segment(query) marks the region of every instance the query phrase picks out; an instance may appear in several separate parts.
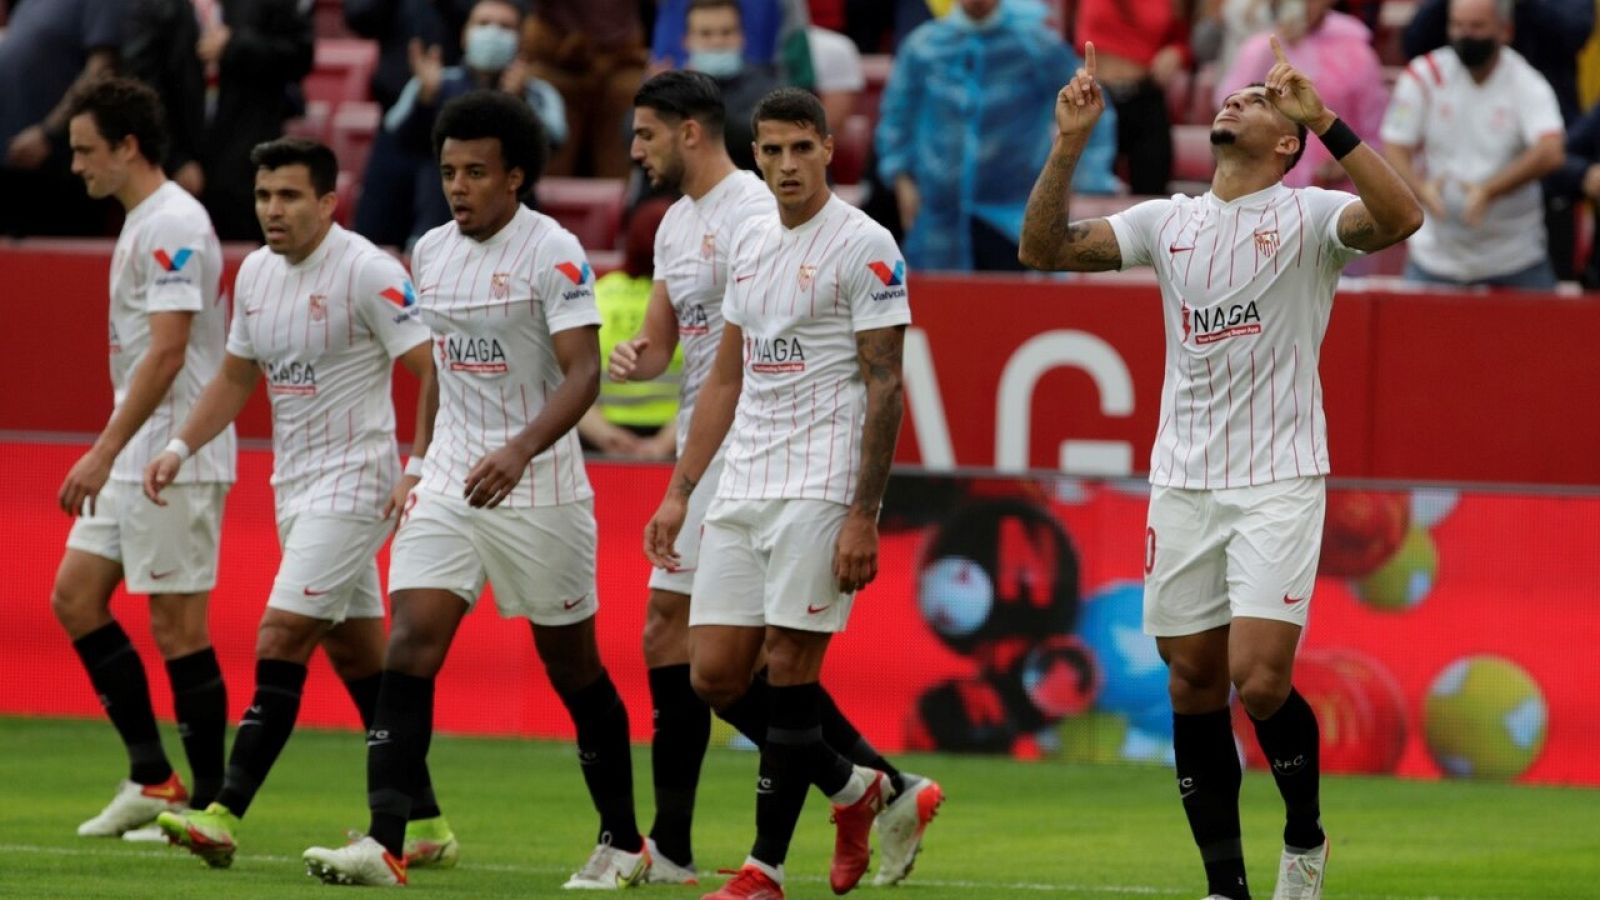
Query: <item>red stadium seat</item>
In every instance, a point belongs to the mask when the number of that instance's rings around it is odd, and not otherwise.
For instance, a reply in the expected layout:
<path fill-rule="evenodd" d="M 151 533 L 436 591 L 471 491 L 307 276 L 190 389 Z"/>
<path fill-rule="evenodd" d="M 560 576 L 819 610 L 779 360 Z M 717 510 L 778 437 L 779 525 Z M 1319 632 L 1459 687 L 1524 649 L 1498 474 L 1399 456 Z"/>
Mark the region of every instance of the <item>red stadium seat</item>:
<path fill-rule="evenodd" d="M 1219 77 L 1215 63 L 1208 63 L 1194 73 L 1186 115 L 1182 120 L 1174 119 L 1174 124 L 1203 124 L 1209 126 L 1217 111 L 1214 95 Z"/>
<path fill-rule="evenodd" d="M 563 178 L 542 178 L 537 185 L 538 209 L 554 218 L 575 235 L 587 251 L 617 249 L 624 210 L 625 182 L 619 179 Z"/>
<path fill-rule="evenodd" d="M 359 177 L 347 171 L 340 171 L 336 184 L 336 194 L 338 201 L 334 215 L 334 220 L 344 227 L 352 227 L 355 209 L 361 195 L 362 183 Z"/>
<path fill-rule="evenodd" d="M 327 103 L 331 112 L 335 112 L 342 103 L 365 100 L 369 99 L 369 83 L 372 72 L 376 65 L 378 52 L 375 42 L 362 39 L 318 39 L 315 44 L 315 55 L 313 69 L 301 83 L 308 105 L 318 100 Z"/>
<path fill-rule="evenodd" d="M 345 25 L 342 0 L 316 0 L 312 12 L 314 36 L 319 39 L 326 38 L 338 39 L 356 37 Z"/>
<path fill-rule="evenodd" d="M 856 184 L 863 180 L 872 140 L 872 124 L 868 117 L 858 113 L 849 117 L 834 134 L 835 150 L 831 166 L 831 173 L 836 184 Z"/>
<path fill-rule="evenodd" d="M 345 102 L 334 111 L 329 128 L 329 144 L 337 157 L 342 171 L 350 172 L 359 180 L 362 175 L 377 130 L 381 125 L 381 110 L 375 102 Z"/>

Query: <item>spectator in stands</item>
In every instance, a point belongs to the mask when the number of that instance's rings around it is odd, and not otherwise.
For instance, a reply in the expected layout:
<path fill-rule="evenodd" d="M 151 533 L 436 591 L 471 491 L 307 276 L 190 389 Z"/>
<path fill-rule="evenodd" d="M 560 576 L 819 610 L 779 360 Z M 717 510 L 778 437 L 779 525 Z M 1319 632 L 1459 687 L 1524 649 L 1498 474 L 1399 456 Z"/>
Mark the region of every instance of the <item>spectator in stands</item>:
<path fill-rule="evenodd" d="M 603 376 L 597 401 L 577 424 L 585 447 L 610 456 L 658 460 L 673 459 L 676 449 L 676 422 L 683 365 L 681 345 L 675 352 L 666 372 L 655 380 L 618 382 Z M 654 236 L 672 200 L 662 197 L 644 202 L 633 211 L 627 227 L 623 268 L 600 277 L 594 284 L 595 300 L 602 318 L 599 334 L 601 358 L 609 360 L 613 347 L 641 332 L 653 286 Z"/>
<path fill-rule="evenodd" d="M 1600 233 L 1600 107 L 1596 107 L 1578 119 L 1568 132 L 1565 141 L 1565 157 L 1562 167 L 1545 180 L 1545 190 L 1573 202 L 1587 200 L 1594 207 L 1598 233 Z M 1600 240 L 1593 240 L 1590 249 L 1590 257 L 1576 274 L 1587 289 L 1600 288 Z"/>
<path fill-rule="evenodd" d="M 1214 63 L 1218 72 L 1227 72 L 1232 68 L 1239 49 L 1248 38 L 1274 27 L 1274 5 L 1284 5 L 1284 0 L 1276 4 L 1271 0 L 1205 0 L 1192 27 L 1190 42 L 1191 51 L 1196 63 Z"/>
<path fill-rule="evenodd" d="M 406 246 L 428 230 L 449 221 L 452 215 L 440 186 L 432 154 L 432 131 L 440 109 L 451 99 L 479 88 L 497 89 L 522 97 L 539 118 L 553 147 L 560 146 L 566 137 L 566 117 L 561 96 L 554 87 L 531 74 L 531 68 L 516 57 L 524 13 L 512 0 L 477 0 L 461 34 L 462 66 L 445 66 L 440 46 L 425 47 L 420 39 L 413 39 L 409 52 L 413 75 L 383 119 L 383 129 L 391 134 L 396 144 L 414 160 L 413 176 L 398 183 L 411 186 L 411 210 L 397 204 L 397 196 L 374 198 L 371 191 L 363 196 L 362 208 L 376 200 L 380 212 L 364 212 L 360 220 L 367 223 L 381 216 L 395 216 L 409 223 Z"/>
<path fill-rule="evenodd" d="M 1449 45 L 1411 61 L 1398 83 L 1381 129 L 1385 155 L 1418 196 L 1425 210 L 1425 225 L 1409 240 L 1406 278 L 1421 282 L 1551 288 L 1556 279 L 1548 258 L 1539 179 L 1563 163 L 1561 110 L 1548 81 L 1508 44 L 1511 27 L 1510 0 L 1450 0 Z"/>
<path fill-rule="evenodd" d="M 477 0 L 342 0 L 345 25 L 358 36 L 376 41 L 379 48 L 378 62 L 370 81 L 371 98 L 385 111 L 392 107 L 412 75 L 410 49 L 413 40 L 420 40 L 424 46 L 440 46 L 444 65 L 460 65 L 461 49 L 456 40 L 446 38 L 459 33 Z M 376 142 L 372 151 L 373 158 L 381 152 Z M 446 22 L 447 18 L 459 24 L 453 28 Z M 447 15 L 441 15 L 440 8 L 444 9 Z"/>
<path fill-rule="evenodd" d="M 1179 11 L 1180 4 L 1169 2 L 1127 2 L 1123 0 L 1081 0 L 1077 9 L 1075 39 L 1080 53 L 1085 42 L 1093 41 L 1097 49 L 1098 79 L 1117 114 L 1116 142 L 1119 157 L 1126 160 L 1129 189 L 1136 195 L 1165 195 L 1173 168 L 1174 152 L 1165 92 L 1188 63 L 1188 21 Z"/>
<path fill-rule="evenodd" d="M 838 130 L 856 109 L 865 86 L 865 76 L 860 52 L 849 38 L 835 31 L 814 26 L 806 31 L 816 79 L 814 89 L 821 100 L 831 128 Z"/>
<path fill-rule="evenodd" d="M 743 25 L 745 61 L 752 66 L 775 71 L 782 84 L 810 89 L 816 85 L 807 34 L 811 19 L 805 0 L 737 0 Z M 692 50 L 689 46 L 688 15 L 694 0 L 662 0 L 658 3 L 656 24 L 651 45 L 652 63 L 659 68 L 685 68 Z"/>
<path fill-rule="evenodd" d="M 1081 61 L 1061 38 L 1043 25 L 1044 8 L 1031 0 L 960 0 L 944 18 L 925 23 L 910 34 L 899 49 L 883 97 L 875 138 L 879 177 L 894 189 L 906 235 L 904 250 L 913 269 L 1020 270 L 1017 254 L 1023 211 L 1036 174 L 1047 158 L 1054 133 L 1054 103 L 1059 89 L 1071 79 Z M 1109 109 L 1095 131 L 1072 184 L 1076 191 L 1108 194 L 1119 187 L 1111 171 L 1116 121 Z"/>
<path fill-rule="evenodd" d="M 688 49 L 686 68 L 704 73 L 716 81 L 724 99 L 726 113 L 725 142 L 733 162 L 741 168 L 755 170 L 751 116 L 763 97 L 781 85 L 771 65 L 752 64 L 744 52 L 745 40 L 739 0 L 691 0 L 686 15 L 685 44 Z"/>
<path fill-rule="evenodd" d="M 112 202 L 88 200 L 78 179 L 70 173 L 70 153 L 66 140 L 67 99 L 75 86 L 112 72 L 117 64 L 126 13 L 123 0 L 34 0 L 13 8 L 0 49 L 0 199 L 0 234 L 104 234 Z"/>
<path fill-rule="evenodd" d="M 206 74 L 195 49 L 200 39 L 200 23 L 193 0 L 132 0 L 121 50 L 120 73 L 146 83 L 162 98 L 170 139 L 164 168 L 169 176 L 192 195 L 200 197 L 205 183 L 201 160 L 206 128 Z"/>
<path fill-rule="evenodd" d="M 215 0 L 195 7 L 203 13 L 196 52 L 207 74 L 206 110 L 207 120 L 202 156 L 205 187 L 201 196 L 221 240 L 260 242 L 260 226 L 254 210 L 253 181 L 247 174 L 255 170 L 248 160 L 254 145 L 282 136 L 284 122 L 294 114 L 289 94 L 313 68 L 314 44 L 309 5 L 297 0 Z"/>
<path fill-rule="evenodd" d="M 596 177 L 626 179 L 633 170 L 625 124 L 632 109 L 632 98 L 644 78 L 648 55 L 638 0 L 538 0 L 524 26 L 522 53 L 533 74 L 555 86 L 565 102 L 568 139 L 552 156 L 546 171 L 547 176 L 591 175 Z"/>
<path fill-rule="evenodd" d="M 1371 44 L 1372 34 L 1366 25 L 1352 16 L 1332 10 L 1333 0 L 1278 0 L 1276 30 L 1292 64 L 1316 83 L 1325 102 L 1364 139 L 1375 145 L 1389 99 L 1379 59 Z M 1275 61 L 1269 42 L 1274 31 L 1254 35 L 1241 46 L 1233 66 L 1217 82 L 1214 101 L 1219 107 L 1228 95 L 1250 83 L 1262 82 Z M 1354 185 L 1319 140 L 1307 143 L 1302 160 L 1282 179 L 1286 185 L 1297 188 L 1314 185 L 1354 192 Z"/>
<path fill-rule="evenodd" d="M 1595 0 L 1505 0 L 1503 4 L 1509 12 L 1510 37 L 1507 43 L 1542 75 L 1555 92 L 1565 122 L 1572 123 L 1581 112 L 1576 84 L 1577 56 L 1596 28 Z M 1443 46 L 1453 39 L 1449 37 L 1450 0 L 1422 0 L 1402 35 L 1402 45 L 1406 58 L 1411 59 Z"/>

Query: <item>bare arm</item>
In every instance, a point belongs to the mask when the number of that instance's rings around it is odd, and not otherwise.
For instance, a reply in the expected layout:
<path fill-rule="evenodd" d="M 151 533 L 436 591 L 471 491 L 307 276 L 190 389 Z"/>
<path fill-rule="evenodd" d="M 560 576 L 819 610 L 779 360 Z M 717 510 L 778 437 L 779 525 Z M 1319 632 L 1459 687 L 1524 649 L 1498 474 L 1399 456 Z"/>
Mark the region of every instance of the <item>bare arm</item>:
<path fill-rule="evenodd" d="M 133 370 L 123 403 L 119 406 L 95 443 L 94 450 L 114 459 L 164 399 L 184 365 L 193 312 L 156 312 L 147 317 L 150 336 L 149 348 Z M 197 450 L 200 444 L 191 444 Z"/>
<path fill-rule="evenodd" d="M 653 284 L 644 321 L 640 332 L 631 339 L 620 342 L 614 347 L 608 363 L 608 375 L 615 381 L 648 381 L 661 375 L 669 366 L 678 343 L 678 322 L 664 281 L 656 280 Z"/>
<path fill-rule="evenodd" d="M 1054 111 L 1058 132 L 1048 158 L 1030 194 L 1025 211 L 1018 256 L 1021 262 L 1031 268 L 1058 271 L 1103 271 L 1121 268 L 1121 253 L 1110 224 L 1104 218 L 1074 222 L 1070 220 L 1070 193 L 1074 170 L 1105 107 L 1102 91 L 1094 79 L 1096 56 L 1092 43 L 1086 45 L 1085 64 L 1058 94 Z"/>
<path fill-rule="evenodd" d="M 431 436 L 438 407 L 438 387 L 433 362 L 431 341 L 424 341 L 407 351 L 399 357 L 401 364 L 418 379 L 419 384 L 416 417 L 410 456 L 417 458 L 425 457 L 431 442 Z"/>
<path fill-rule="evenodd" d="M 905 325 L 859 332 L 856 336 L 860 371 L 866 386 L 866 407 L 861 444 L 861 469 L 851 514 L 876 520 L 887 484 L 904 411 L 901 369 Z"/>
<path fill-rule="evenodd" d="M 506 498 L 523 476 L 530 461 L 575 427 L 583 414 L 596 400 L 599 384 L 598 326 L 584 326 L 558 332 L 551 336 L 555 354 L 564 377 L 538 414 L 504 446 L 491 452 L 476 464 L 466 477 L 464 495 L 472 506 L 493 508 Z"/>
<path fill-rule="evenodd" d="M 743 329 L 731 323 L 726 323 L 713 366 L 697 398 L 685 447 L 674 469 L 666 495 L 644 531 L 643 550 L 653 566 L 674 570 L 680 561 L 674 545 L 685 518 L 688 500 L 720 447 L 734 419 L 742 386 L 743 368 Z"/>
<path fill-rule="evenodd" d="M 1564 161 L 1563 135 L 1552 132 L 1543 136 L 1515 159 L 1482 184 L 1489 200 L 1495 199 L 1556 170 Z"/>
<path fill-rule="evenodd" d="M 219 372 L 206 386 L 176 436 L 193 451 L 210 442 L 239 415 L 253 393 L 260 376 L 260 370 L 256 361 L 228 353 Z M 143 474 L 143 489 L 146 496 L 157 505 L 167 505 L 160 497 L 162 491 L 175 480 L 184 460 L 175 451 L 163 450 L 149 462 Z"/>

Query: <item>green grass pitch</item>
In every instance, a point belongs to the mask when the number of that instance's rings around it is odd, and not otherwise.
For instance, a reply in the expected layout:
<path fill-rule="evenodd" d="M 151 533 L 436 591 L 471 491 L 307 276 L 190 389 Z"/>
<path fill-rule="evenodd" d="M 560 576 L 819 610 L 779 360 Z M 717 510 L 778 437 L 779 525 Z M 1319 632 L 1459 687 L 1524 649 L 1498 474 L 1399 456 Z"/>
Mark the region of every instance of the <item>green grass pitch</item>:
<path fill-rule="evenodd" d="M 239 857 L 230 871 L 213 871 L 178 849 L 75 837 L 75 826 L 106 802 L 123 765 L 113 732 L 103 722 L 4 718 L 0 731 L 0 897 L 238 898 L 320 896 L 353 890 L 322 886 L 306 876 L 298 857 L 307 845 L 340 845 L 347 828 L 364 828 L 364 750 L 354 733 L 303 730 L 295 735 L 245 822 Z M 892 893 L 864 885 L 857 895 L 919 900 L 1004 897 L 1201 897 L 1204 884 L 1168 769 L 1028 763 L 988 758 L 927 756 L 903 758 L 904 767 L 940 778 L 949 796 L 912 877 Z M 1324 782 L 1323 809 L 1332 839 L 1327 898 L 1600 898 L 1600 791 L 1330 777 Z M 434 741 L 431 762 L 439 797 L 464 847 L 455 871 L 414 871 L 408 893 L 444 897 L 553 897 L 592 847 L 595 823 L 570 745 L 441 736 Z M 706 762 L 694 838 L 701 872 L 739 864 L 752 838 L 754 755 L 713 749 Z M 1282 808 L 1269 777 L 1251 772 L 1243 784 L 1244 835 L 1255 896 L 1271 897 Z M 825 802 L 813 794 L 804 812 L 788 865 L 790 897 L 831 897 L 824 878 L 832 837 Z M 650 809 L 648 747 L 636 745 L 633 757 L 641 825 L 648 828 Z M 645 887 L 632 897 L 698 898 L 693 888 Z M 171 730 L 164 735 L 170 753 L 182 754 Z"/>

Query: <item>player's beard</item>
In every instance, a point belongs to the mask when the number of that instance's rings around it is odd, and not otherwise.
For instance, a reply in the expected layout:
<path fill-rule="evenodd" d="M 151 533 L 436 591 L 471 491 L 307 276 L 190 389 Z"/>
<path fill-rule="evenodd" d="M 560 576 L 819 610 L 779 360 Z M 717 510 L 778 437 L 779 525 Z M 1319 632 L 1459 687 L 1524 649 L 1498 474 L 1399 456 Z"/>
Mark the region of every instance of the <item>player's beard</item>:
<path fill-rule="evenodd" d="M 1228 145 L 1232 145 L 1237 142 L 1238 136 L 1235 132 L 1220 128 L 1214 128 L 1210 133 L 1209 137 L 1211 145 L 1215 146 Z"/>
<path fill-rule="evenodd" d="M 681 186 L 685 172 L 685 168 L 682 157 L 680 156 L 670 162 L 670 166 L 657 170 L 657 179 L 654 187 L 673 193 L 681 193 Z"/>

